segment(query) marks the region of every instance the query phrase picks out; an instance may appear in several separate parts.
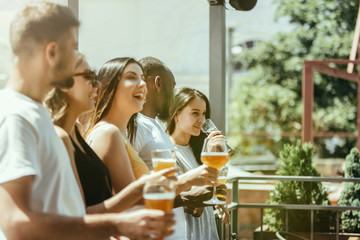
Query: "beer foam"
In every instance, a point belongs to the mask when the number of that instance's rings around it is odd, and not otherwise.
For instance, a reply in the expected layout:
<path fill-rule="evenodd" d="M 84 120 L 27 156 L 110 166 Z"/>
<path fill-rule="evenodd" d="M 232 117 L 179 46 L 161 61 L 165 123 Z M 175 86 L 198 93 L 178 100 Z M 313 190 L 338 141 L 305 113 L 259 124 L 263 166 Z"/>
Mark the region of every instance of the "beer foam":
<path fill-rule="evenodd" d="M 175 193 L 173 192 L 169 192 L 167 193 L 145 193 L 143 196 L 144 199 L 155 200 L 171 200 L 175 198 Z"/>
<path fill-rule="evenodd" d="M 230 155 L 226 152 L 205 152 L 201 153 L 201 156 L 226 156 Z"/>
<path fill-rule="evenodd" d="M 152 161 L 155 162 L 167 162 L 171 163 L 176 162 L 176 160 L 172 158 L 152 158 Z"/>

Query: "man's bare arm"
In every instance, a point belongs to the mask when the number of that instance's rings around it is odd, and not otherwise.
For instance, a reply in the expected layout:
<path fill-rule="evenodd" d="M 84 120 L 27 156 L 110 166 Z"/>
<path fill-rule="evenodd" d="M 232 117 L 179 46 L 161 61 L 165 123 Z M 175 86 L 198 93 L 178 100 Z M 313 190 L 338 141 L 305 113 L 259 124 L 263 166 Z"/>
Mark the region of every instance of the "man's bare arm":
<path fill-rule="evenodd" d="M 154 230 L 154 228 L 163 228 L 174 224 L 172 214 L 166 214 L 161 211 L 151 210 L 140 210 L 132 212 L 119 214 L 107 214 L 87 215 L 84 217 L 71 217 L 35 212 L 30 210 L 31 191 L 34 178 L 33 176 L 27 176 L 15 180 L 0 184 L 0 212 L 3 212 L 0 222 L 1 228 L 5 235 L 9 239 L 78 239 L 106 239 L 112 236 L 117 236 L 121 235 L 143 239 L 148 239 L 151 233 L 157 236 L 163 236 L 171 234 L 171 231 L 164 231 Z"/>

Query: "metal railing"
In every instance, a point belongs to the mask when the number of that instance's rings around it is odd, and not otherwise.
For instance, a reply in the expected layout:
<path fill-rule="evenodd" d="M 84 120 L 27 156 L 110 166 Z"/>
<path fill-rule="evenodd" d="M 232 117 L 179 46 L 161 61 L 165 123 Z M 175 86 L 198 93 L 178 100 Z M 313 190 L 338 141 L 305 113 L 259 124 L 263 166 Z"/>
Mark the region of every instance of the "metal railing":
<path fill-rule="evenodd" d="M 321 210 L 336 211 L 336 240 L 339 240 L 340 232 L 339 220 L 340 216 L 338 212 L 346 210 L 356 210 L 360 211 L 360 206 L 343 206 L 321 205 L 309 205 L 287 204 L 269 204 L 247 203 L 239 203 L 239 182 L 248 182 L 261 180 L 272 181 L 290 181 L 313 182 L 353 182 L 360 183 L 360 178 L 351 178 L 329 177 L 296 176 L 270 176 L 254 175 L 250 176 L 240 176 L 227 179 L 227 183 L 232 183 L 231 202 L 228 206 L 231 218 L 231 222 L 226 233 L 226 227 L 218 219 L 217 222 L 218 232 L 221 240 L 230 239 L 228 240 L 238 239 L 239 235 L 238 230 L 238 208 L 260 208 L 260 240 L 263 240 L 263 210 L 266 208 L 286 209 L 285 220 L 285 232 L 277 233 L 278 239 L 285 239 L 281 234 L 292 234 L 288 232 L 288 210 L 307 210 L 311 211 L 310 218 L 311 225 L 310 230 L 310 240 L 314 240 L 314 211 Z M 307 238 L 298 238 L 302 240 Z M 358 234 L 353 236 L 359 236 Z"/>

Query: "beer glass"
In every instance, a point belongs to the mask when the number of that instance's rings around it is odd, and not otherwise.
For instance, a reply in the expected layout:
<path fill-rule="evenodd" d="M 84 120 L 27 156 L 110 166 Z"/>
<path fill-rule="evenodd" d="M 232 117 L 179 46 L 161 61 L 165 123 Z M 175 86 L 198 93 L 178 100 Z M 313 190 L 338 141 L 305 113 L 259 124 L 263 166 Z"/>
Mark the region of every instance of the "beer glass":
<path fill-rule="evenodd" d="M 176 155 L 174 150 L 166 149 L 156 149 L 151 151 L 151 154 L 153 169 L 155 172 L 159 171 L 163 169 L 175 167 L 176 163 Z M 168 176 L 174 176 L 174 174 L 172 174 Z"/>
<path fill-rule="evenodd" d="M 143 193 L 143 197 L 145 201 L 145 207 L 148 209 L 154 209 L 161 210 L 165 212 L 171 212 L 173 208 L 174 204 L 175 194 L 176 196 L 175 189 L 175 185 L 173 181 L 169 180 L 165 179 L 167 180 L 152 180 L 145 183 Z M 169 230 L 171 229 L 166 229 Z"/>
<path fill-rule="evenodd" d="M 206 134 L 207 135 L 208 135 L 212 132 L 217 131 L 219 131 L 215 124 L 213 123 L 211 119 L 206 119 L 203 126 L 201 130 L 202 130 L 202 132 Z M 226 142 L 226 144 L 229 152 L 229 156 L 231 156 L 235 154 L 234 148 L 233 150 Z"/>
<path fill-rule="evenodd" d="M 145 207 L 148 209 L 156 209 L 161 210 L 165 212 L 171 212 L 172 209 L 174 204 L 175 192 L 175 186 L 173 181 L 169 180 L 165 179 L 167 180 L 153 180 L 146 182 L 144 188 L 143 197 L 145 200 Z"/>
<path fill-rule="evenodd" d="M 205 165 L 218 169 L 218 170 L 223 166 L 229 161 L 229 156 L 228 151 L 225 140 L 224 138 L 218 138 L 214 137 L 212 138 L 206 138 L 204 142 L 201 154 L 201 160 Z M 216 187 L 214 186 L 213 192 L 213 196 L 210 200 L 203 202 L 206 204 L 212 205 L 221 204 L 225 204 L 225 201 L 220 201 L 216 196 Z"/>
<path fill-rule="evenodd" d="M 227 167 L 226 165 L 222 167 L 219 171 L 219 177 L 218 175 L 217 183 L 221 184 L 226 185 L 228 170 L 228 165 Z M 225 197 L 221 194 L 216 194 L 217 197 Z"/>

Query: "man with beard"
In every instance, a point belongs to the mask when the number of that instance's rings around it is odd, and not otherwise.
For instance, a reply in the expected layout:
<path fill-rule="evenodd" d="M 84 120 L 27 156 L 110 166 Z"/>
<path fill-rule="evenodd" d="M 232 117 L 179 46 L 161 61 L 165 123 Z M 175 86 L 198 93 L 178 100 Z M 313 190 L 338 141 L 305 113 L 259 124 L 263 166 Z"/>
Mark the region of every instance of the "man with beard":
<path fill-rule="evenodd" d="M 169 117 L 169 108 L 173 95 L 174 88 L 176 84 L 173 73 L 161 60 L 153 57 L 146 57 L 139 60 L 143 68 L 145 80 L 148 91 L 143 109 L 137 116 L 136 121 L 137 124 L 135 138 L 132 144 L 135 149 L 150 169 L 153 169 L 151 157 L 151 151 L 157 149 L 174 149 L 174 145 L 159 123 L 155 118 L 162 121 L 167 121 Z M 169 239 L 186 239 L 185 230 L 185 219 L 184 210 L 197 218 L 202 212 L 193 210 L 196 208 L 204 206 L 203 201 L 210 199 L 212 195 L 213 188 L 209 186 L 202 186 L 205 184 L 198 184 L 202 187 L 193 187 L 191 183 L 204 176 L 211 170 L 204 165 L 179 176 L 177 181 L 179 188 L 185 185 L 186 190 L 176 197 L 175 202 L 175 210 L 176 225 L 174 226 L 175 232 Z M 226 195 L 225 187 L 224 185 L 219 189 L 219 193 Z"/>
<path fill-rule="evenodd" d="M 137 124 L 135 138 L 132 144 L 135 149 L 150 169 L 153 169 L 151 157 L 151 151 L 157 149 L 174 149 L 173 143 L 157 121 L 155 119 L 156 117 L 165 122 L 169 116 L 169 104 L 173 95 L 173 91 L 176 84 L 173 74 L 167 66 L 161 61 L 153 57 L 145 57 L 139 61 L 143 68 L 143 71 L 148 90 L 145 103 L 141 112 L 137 115 L 136 124 Z M 173 235 L 168 238 L 170 240 L 178 240 L 186 238 L 185 231 L 185 217 L 183 207 L 179 207 L 178 201 L 176 201 L 174 210 L 176 222 L 176 224 L 173 228 L 175 231 Z M 180 200 L 178 196 L 176 200 Z"/>
<path fill-rule="evenodd" d="M 7 84 L 6 88 L 0 91 L 0 239 L 102 239 L 122 235 L 138 239 L 150 239 L 150 235 L 157 237 L 169 235 L 172 231 L 164 230 L 173 224 L 172 215 L 156 210 L 139 210 L 125 213 L 85 215 L 85 206 L 65 147 L 57 135 L 47 110 L 42 104 L 45 95 L 54 87 L 67 88 L 73 86 L 73 77 L 77 51 L 77 43 L 76 30 L 80 24 L 69 8 L 51 3 L 43 2 L 35 5 L 28 5 L 17 14 L 10 27 L 10 42 L 15 58 L 14 66 Z"/>
<path fill-rule="evenodd" d="M 151 158 L 151 150 L 158 149 L 173 149 L 173 145 L 168 136 L 155 119 L 157 116 L 160 121 L 166 121 L 169 116 L 169 106 L 176 83 L 173 75 L 169 68 L 161 61 L 153 57 L 145 57 L 139 61 L 144 70 L 145 81 L 147 85 L 148 90 L 145 103 L 142 111 L 138 115 L 136 120 L 137 128 L 135 138 L 133 145 L 135 149 L 151 171 L 153 168 Z"/>

